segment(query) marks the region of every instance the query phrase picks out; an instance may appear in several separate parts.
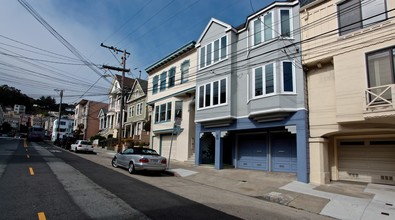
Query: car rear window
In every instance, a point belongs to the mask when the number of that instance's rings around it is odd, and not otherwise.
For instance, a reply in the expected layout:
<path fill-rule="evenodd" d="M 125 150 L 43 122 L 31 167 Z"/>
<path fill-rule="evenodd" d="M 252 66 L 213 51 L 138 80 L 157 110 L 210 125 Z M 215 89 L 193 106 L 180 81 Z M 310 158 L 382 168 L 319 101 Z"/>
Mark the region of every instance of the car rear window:
<path fill-rule="evenodd" d="M 90 145 L 90 142 L 86 141 L 81 141 L 81 144 L 86 145 Z"/>
<path fill-rule="evenodd" d="M 138 148 L 134 150 L 137 151 L 134 153 L 145 155 L 159 155 L 156 151 L 152 149 L 142 148 Z"/>

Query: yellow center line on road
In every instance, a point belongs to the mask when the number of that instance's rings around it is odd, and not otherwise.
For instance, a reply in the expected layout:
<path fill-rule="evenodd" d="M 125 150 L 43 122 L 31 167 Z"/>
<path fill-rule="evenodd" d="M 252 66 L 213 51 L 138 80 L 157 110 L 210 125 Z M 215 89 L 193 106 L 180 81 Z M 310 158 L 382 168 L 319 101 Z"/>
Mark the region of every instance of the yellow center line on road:
<path fill-rule="evenodd" d="M 28 146 L 25 138 L 24 140 L 24 147 L 27 148 Z"/>
<path fill-rule="evenodd" d="M 46 217 L 44 212 L 39 212 L 38 215 L 38 219 L 41 220 L 46 220 Z"/>
<path fill-rule="evenodd" d="M 34 173 L 33 168 L 31 167 L 29 167 L 30 176 L 31 174 L 33 177 Z"/>

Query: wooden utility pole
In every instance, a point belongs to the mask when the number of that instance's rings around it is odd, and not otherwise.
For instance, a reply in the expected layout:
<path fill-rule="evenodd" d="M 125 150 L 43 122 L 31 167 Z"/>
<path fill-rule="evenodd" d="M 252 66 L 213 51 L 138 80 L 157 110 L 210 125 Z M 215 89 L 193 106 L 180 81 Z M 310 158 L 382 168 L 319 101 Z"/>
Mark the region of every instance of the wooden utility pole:
<path fill-rule="evenodd" d="M 121 98 L 120 117 L 120 121 L 118 133 L 118 143 L 120 147 L 122 137 L 123 127 L 124 101 L 124 82 L 125 74 L 126 72 L 130 72 L 130 69 L 126 69 L 126 56 L 131 54 L 127 52 L 126 53 L 126 49 L 122 51 L 123 50 L 120 50 L 115 47 L 111 46 L 107 46 L 102 43 L 101 42 L 101 46 L 109 49 L 114 51 L 115 52 L 121 52 L 123 53 L 122 58 L 122 68 L 104 65 L 102 65 L 103 68 L 116 71 L 122 72 L 121 89 Z"/>
<path fill-rule="evenodd" d="M 58 126 L 56 130 L 56 138 L 55 142 L 59 144 L 60 144 L 60 135 L 61 115 L 62 100 L 63 96 L 63 89 L 60 90 L 56 89 L 54 90 L 56 91 L 60 91 L 60 99 L 59 110 L 58 121 L 57 126 Z"/>

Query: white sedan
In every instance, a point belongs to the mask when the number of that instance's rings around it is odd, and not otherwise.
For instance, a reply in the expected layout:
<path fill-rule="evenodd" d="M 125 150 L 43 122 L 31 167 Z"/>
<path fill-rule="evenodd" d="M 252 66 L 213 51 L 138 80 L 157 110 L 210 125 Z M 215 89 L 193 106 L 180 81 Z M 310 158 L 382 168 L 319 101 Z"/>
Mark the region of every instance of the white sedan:
<path fill-rule="evenodd" d="M 80 152 L 84 151 L 85 152 L 92 152 L 93 154 L 93 149 L 92 145 L 89 141 L 83 140 L 77 140 L 76 143 L 72 144 L 71 145 L 70 149 L 71 151 Z"/>

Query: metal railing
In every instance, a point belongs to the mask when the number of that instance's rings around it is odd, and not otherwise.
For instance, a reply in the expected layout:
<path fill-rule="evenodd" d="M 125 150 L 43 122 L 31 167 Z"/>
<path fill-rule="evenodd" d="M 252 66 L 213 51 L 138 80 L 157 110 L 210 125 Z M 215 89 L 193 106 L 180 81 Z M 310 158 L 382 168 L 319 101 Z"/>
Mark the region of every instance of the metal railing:
<path fill-rule="evenodd" d="M 388 85 L 373 87 L 369 88 L 365 90 L 365 110 L 368 111 L 374 110 L 379 108 L 382 109 L 387 109 L 387 108 L 395 110 L 395 84 L 390 84 L 392 85 Z"/>

